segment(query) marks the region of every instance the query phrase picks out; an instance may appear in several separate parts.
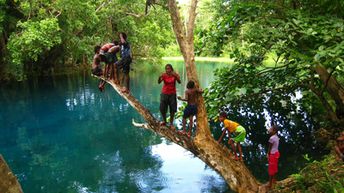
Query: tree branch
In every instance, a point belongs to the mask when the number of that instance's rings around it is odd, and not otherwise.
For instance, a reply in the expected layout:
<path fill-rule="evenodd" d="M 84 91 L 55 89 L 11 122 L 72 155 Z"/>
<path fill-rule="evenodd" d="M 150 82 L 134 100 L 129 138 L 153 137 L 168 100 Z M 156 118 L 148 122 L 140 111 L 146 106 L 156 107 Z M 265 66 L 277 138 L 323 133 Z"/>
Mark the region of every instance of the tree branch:
<path fill-rule="evenodd" d="M 140 114 L 141 114 L 147 123 L 143 124 L 135 123 L 134 120 L 134 125 L 153 131 L 157 134 L 179 145 L 189 151 L 202 160 L 223 176 L 233 190 L 240 192 L 257 192 L 258 186 L 259 184 L 246 167 L 243 162 L 234 161 L 232 157 L 228 156 L 230 153 L 228 148 L 217 143 L 211 135 L 206 133 L 211 131 L 205 125 L 207 132 L 202 128 L 199 127 L 200 119 L 204 119 L 207 121 L 206 117 L 203 118 L 198 116 L 197 127 L 197 132 L 202 131 L 202 136 L 196 134 L 196 137 L 192 139 L 178 132 L 174 129 L 170 129 L 165 126 L 160 126 L 159 121 L 153 117 L 153 116 L 135 97 L 130 94 L 121 92 L 121 87 L 113 82 L 112 80 L 107 80 L 102 77 L 93 76 L 104 81 L 111 85 L 115 90 L 121 96 Z"/>
<path fill-rule="evenodd" d="M 338 121 L 338 117 L 337 117 L 335 112 L 334 111 L 331 106 L 323 95 L 323 92 L 319 91 L 315 86 L 314 82 L 314 78 L 312 75 L 311 78 L 309 85 L 310 90 L 316 95 L 325 108 L 327 112 L 327 116 L 333 121 L 336 122 Z"/>
<path fill-rule="evenodd" d="M 109 0 L 104 2 L 94 11 L 97 13 L 99 11 L 108 4 L 110 4 L 112 0 Z"/>
<path fill-rule="evenodd" d="M 137 110 L 137 112 L 143 116 L 143 118 L 148 122 L 143 124 L 137 123 L 133 121 L 133 126 L 144 128 L 150 130 L 171 141 L 181 146 L 187 150 L 195 154 L 196 155 L 198 154 L 195 148 L 194 142 L 189 138 L 186 136 L 181 134 L 174 129 L 169 129 L 168 127 L 164 126 L 160 126 L 159 121 L 151 114 L 149 110 L 144 107 L 134 96 L 129 93 L 125 93 L 121 92 L 121 87 L 113 82 L 112 80 L 108 80 L 103 77 L 92 75 L 94 77 L 104 81 L 111 85 L 116 92 L 130 104 L 133 108 Z"/>
<path fill-rule="evenodd" d="M 147 123 L 138 123 L 134 121 L 136 120 L 132 119 L 132 124 L 136 127 L 148 129 L 152 129 L 150 128 L 149 127 Z"/>
<path fill-rule="evenodd" d="M 186 49 L 185 40 L 186 36 L 185 27 L 182 23 L 181 17 L 178 9 L 177 4 L 175 0 L 168 0 L 168 6 L 172 22 L 173 28 L 174 31 L 177 39 L 177 41 L 180 46 L 180 48 L 184 58 L 186 58 L 186 54 L 187 50 Z"/>
<path fill-rule="evenodd" d="M 194 30 L 196 14 L 197 0 L 193 0 L 192 2 L 191 0 L 191 5 L 189 11 L 189 19 L 187 23 L 187 38 L 189 43 L 192 42 L 193 42 L 194 38 Z"/>
<path fill-rule="evenodd" d="M 323 94 L 327 87 L 330 79 L 334 72 L 335 72 L 336 66 L 331 72 L 330 74 L 329 72 L 329 75 L 325 82 L 324 88 L 322 89 L 321 94 Z"/>
<path fill-rule="evenodd" d="M 128 15 L 132 16 L 136 18 L 141 18 L 149 15 L 151 13 L 149 12 L 146 14 L 140 14 L 129 12 L 125 12 L 126 15 Z"/>

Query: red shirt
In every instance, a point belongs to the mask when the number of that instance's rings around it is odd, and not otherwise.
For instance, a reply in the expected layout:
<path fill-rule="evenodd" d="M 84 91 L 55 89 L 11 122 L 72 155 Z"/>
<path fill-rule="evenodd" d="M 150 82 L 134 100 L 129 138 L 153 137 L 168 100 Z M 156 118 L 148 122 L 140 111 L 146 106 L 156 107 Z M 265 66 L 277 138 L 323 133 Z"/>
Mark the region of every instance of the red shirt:
<path fill-rule="evenodd" d="M 171 75 L 166 75 L 168 74 L 164 73 L 161 78 L 161 79 L 164 83 L 162 89 L 162 93 L 165 94 L 176 94 L 176 81 L 177 81 L 176 77 Z"/>

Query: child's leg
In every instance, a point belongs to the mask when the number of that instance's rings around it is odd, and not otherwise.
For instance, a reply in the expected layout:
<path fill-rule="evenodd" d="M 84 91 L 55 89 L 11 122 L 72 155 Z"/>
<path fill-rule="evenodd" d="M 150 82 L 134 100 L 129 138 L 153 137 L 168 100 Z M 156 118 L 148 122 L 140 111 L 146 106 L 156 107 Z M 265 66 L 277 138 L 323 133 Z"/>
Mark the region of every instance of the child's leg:
<path fill-rule="evenodd" d="M 114 68 L 113 70 L 113 64 L 109 64 L 109 75 L 110 73 L 109 78 L 111 81 L 114 77 L 114 73 L 113 72 Z"/>
<path fill-rule="evenodd" d="M 272 186 L 272 184 L 273 176 L 269 175 L 269 181 L 268 188 L 271 188 Z"/>
<path fill-rule="evenodd" d="M 236 148 L 232 139 L 230 138 L 229 138 L 228 142 L 231 146 L 232 147 L 232 151 L 236 159 L 237 159 Z"/>
<path fill-rule="evenodd" d="M 108 77 L 108 70 L 109 66 L 110 65 L 106 64 L 104 70 L 104 78 L 107 79 Z"/>
<path fill-rule="evenodd" d="M 115 62 L 113 65 L 113 76 L 114 82 L 115 84 L 119 84 L 118 77 L 117 72 L 118 74 L 117 70 L 117 66 Z"/>
<path fill-rule="evenodd" d="M 166 125 L 166 117 L 168 104 L 167 103 L 167 96 L 163 94 L 161 94 L 160 103 L 160 112 L 163 120 L 161 124 L 162 125 Z"/>
<path fill-rule="evenodd" d="M 238 147 L 239 154 L 239 158 L 242 162 L 242 149 L 240 143 L 241 142 L 236 142 L 237 147 Z"/>
<path fill-rule="evenodd" d="M 128 73 L 124 72 L 123 77 L 124 86 L 122 90 L 123 93 L 129 93 L 130 91 L 130 82 L 129 71 Z"/>
<path fill-rule="evenodd" d="M 276 180 L 275 179 L 275 174 L 273 175 L 269 175 L 269 183 L 268 187 L 272 189 L 273 189 L 274 184 Z"/>
<path fill-rule="evenodd" d="M 170 112 L 170 126 L 173 126 L 173 124 L 175 112 L 171 111 L 173 112 Z"/>
<path fill-rule="evenodd" d="M 193 117 L 192 114 L 189 118 L 189 127 L 188 136 L 191 137 L 193 125 Z"/>
<path fill-rule="evenodd" d="M 183 133 L 186 133 L 186 127 L 185 129 L 186 125 L 186 118 L 183 117 L 182 122 Z"/>

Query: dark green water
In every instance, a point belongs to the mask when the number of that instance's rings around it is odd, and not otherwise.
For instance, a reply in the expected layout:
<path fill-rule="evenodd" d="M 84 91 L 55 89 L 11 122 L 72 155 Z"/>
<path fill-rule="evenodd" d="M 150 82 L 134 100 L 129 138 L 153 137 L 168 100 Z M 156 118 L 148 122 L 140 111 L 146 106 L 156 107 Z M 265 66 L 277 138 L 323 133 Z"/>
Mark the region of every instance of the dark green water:
<path fill-rule="evenodd" d="M 0 86 L 0 132 L 0 152 L 18 177 L 25 193 L 57 193 L 88 192 L 177 192 L 229 192 L 228 187 L 221 177 L 196 158 L 179 147 L 148 131 L 131 126 L 131 120 L 142 121 L 139 115 L 107 85 L 105 93 L 100 93 L 97 88 L 97 80 L 89 76 L 89 72 L 81 74 L 48 78 L 34 78 L 25 82 Z M 159 95 L 161 88 L 157 83 L 157 78 L 162 71 L 152 68 L 143 72 L 133 71 L 132 76 L 132 92 L 155 116 L 159 117 Z M 257 147 L 249 144 L 244 147 L 246 157 L 245 161 L 256 176 L 263 181 L 267 179 L 266 162 L 263 152 L 268 135 L 257 140 L 263 142 Z M 282 154 L 280 172 L 282 178 L 298 170 L 303 164 L 302 154 L 313 152 L 312 146 L 296 154 L 292 150 L 299 146 L 297 142 L 292 147 L 282 144 L 281 149 L 291 149 Z M 220 64 L 203 63 L 197 67 L 202 86 L 207 86 L 213 78 L 212 71 Z M 173 62 L 175 69 L 185 78 L 185 72 L 180 63 Z M 177 87 L 179 95 L 183 93 L 185 85 L 185 81 Z M 264 127 L 264 120 L 262 124 L 255 127 Z"/>

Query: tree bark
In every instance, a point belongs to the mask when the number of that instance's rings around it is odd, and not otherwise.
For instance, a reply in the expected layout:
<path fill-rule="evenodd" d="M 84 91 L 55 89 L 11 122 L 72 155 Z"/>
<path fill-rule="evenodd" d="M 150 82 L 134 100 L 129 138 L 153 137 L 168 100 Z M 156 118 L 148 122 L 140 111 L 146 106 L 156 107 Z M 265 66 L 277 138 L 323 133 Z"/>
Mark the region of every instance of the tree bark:
<path fill-rule="evenodd" d="M 267 190 L 260 188 L 260 184 L 247 168 L 243 162 L 237 161 L 230 157 L 228 148 L 219 144 L 212 136 L 210 131 L 203 97 L 199 95 L 197 100 L 198 104 L 197 121 L 197 128 L 195 138 L 191 139 L 184 135 L 180 134 L 174 129 L 170 129 L 164 126 L 160 126 L 159 121 L 133 96 L 129 93 L 122 93 L 120 87 L 110 80 L 106 80 L 101 77 L 97 77 L 107 82 L 134 108 L 141 114 L 147 123 L 144 124 L 132 123 L 136 126 L 148 129 L 181 146 L 195 155 L 220 174 L 225 180 L 231 189 L 237 192 L 243 192 L 247 193 L 254 192 L 264 192 Z M 196 14 L 197 0 L 191 0 L 187 24 L 184 27 L 179 11 L 176 0 L 167 0 L 167 6 L 171 17 L 173 29 L 182 54 L 184 59 L 188 80 L 193 80 L 199 86 L 195 63 L 194 46 L 194 30 Z"/>
<path fill-rule="evenodd" d="M 324 66 L 323 66 L 319 64 L 315 66 L 315 70 L 316 72 L 319 76 L 324 85 L 325 88 L 335 102 L 336 106 L 336 115 L 338 119 L 344 119 L 344 89 L 342 85 L 337 81 L 335 77 L 331 76 L 331 75 Z"/>
<path fill-rule="evenodd" d="M 177 144 L 178 144 L 198 157 L 220 174 L 225 180 L 231 189 L 237 192 L 258 192 L 259 183 L 246 167 L 243 162 L 237 161 L 230 157 L 228 148 L 219 144 L 211 135 L 210 131 L 205 107 L 203 97 L 199 94 L 198 101 L 197 126 L 196 136 L 193 140 L 183 135 L 178 134 L 176 130 L 172 130 L 160 125 L 158 120 L 152 116 L 152 114 L 131 95 L 120 92 L 120 88 L 111 81 L 107 81 L 122 97 L 128 101 L 130 105 L 134 107 L 144 118 L 147 123 L 145 124 L 133 124 L 151 130 L 160 135 Z M 182 54 L 184 59 L 188 79 L 195 81 L 196 85 L 199 86 L 195 63 L 194 48 L 194 37 L 193 37 L 196 14 L 197 0 L 192 0 L 189 12 L 189 18 L 186 26 L 184 26 L 179 11 L 176 0 L 168 0 L 168 8 L 170 13 L 173 29 Z"/>
<path fill-rule="evenodd" d="M 0 153 L 0 192 L 3 193 L 23 193 L 22 189 L 15 175 L 14 175 L 4 159 Z"/>
<path fill-rule="evenodd" d="M 254 192 L 258 191 L 258 183 L 257 181 L 242 162 L 237 162 L 229 157 L 229 152 L 224 150 L 214 139 L 211 135 L 210 131 L 203 97 L 199 94 L 198 101 L 197 126 L 196 136 L 193 141 L 199 155 L 198 157 L 222 175 L 232 190 L 239 192 Z M 168 7 L 170 14 L 174 31 L 181 51 L 183 55 L 188 79 L 196 82 L 196 85 L 200 86 L 197 75 L 195 63 L 194 46 L 194 35 L 193 33 L 195 24 L 197 0 L 191 0 L 191 4 L 189 10 L 189 18 L 185 29 L 175 0 L 168 0 Z"/>

